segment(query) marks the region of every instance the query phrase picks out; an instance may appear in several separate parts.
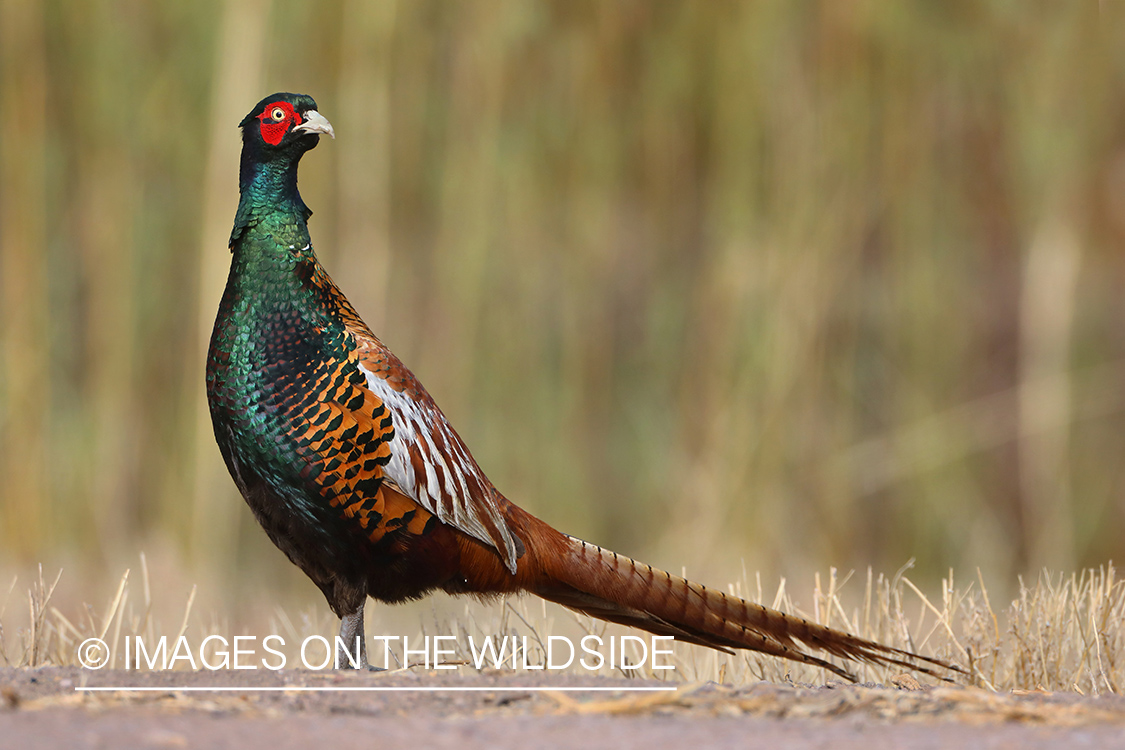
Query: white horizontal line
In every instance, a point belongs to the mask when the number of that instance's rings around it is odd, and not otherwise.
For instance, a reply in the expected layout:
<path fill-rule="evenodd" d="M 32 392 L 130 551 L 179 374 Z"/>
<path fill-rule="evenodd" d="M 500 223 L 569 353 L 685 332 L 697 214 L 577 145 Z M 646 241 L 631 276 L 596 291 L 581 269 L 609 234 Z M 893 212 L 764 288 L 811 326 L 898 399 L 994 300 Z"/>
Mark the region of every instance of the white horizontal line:
<path fill-rule="evenodd" d="M 642 692 L 677 691 L 678 687 L 580 687 L 566 686 L 554 687 L 536 686 L 532 687 L 428 686 L 411 687 L 373 686 L 288 686 L 243 687 L 231 686 L 173 686 L 167 687 L 145 686 L 77 686 L 74 691 L 93 692 L 134 691 L 143 692 L 500 692 L 504 691 L 555 692 Z"/>

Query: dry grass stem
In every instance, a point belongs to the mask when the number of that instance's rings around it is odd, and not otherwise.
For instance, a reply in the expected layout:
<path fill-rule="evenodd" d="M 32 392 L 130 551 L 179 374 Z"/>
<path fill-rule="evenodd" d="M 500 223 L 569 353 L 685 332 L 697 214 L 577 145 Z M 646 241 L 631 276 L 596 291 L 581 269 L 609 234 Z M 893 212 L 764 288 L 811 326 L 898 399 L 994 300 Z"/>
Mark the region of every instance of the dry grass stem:
<path fill-rule="evenodd" d="M 981 575 L 967 587 L 959 589 L 952 570 L 942 584 L 941 598 L 930 597 L 904 575 L 908 565 L 890 577 L 868 571 L 858 606 L 849 610 L 846 585 L 852 577 L 830 569 L 825 587 L 816 575 L 812 593 L 813 619 L 879 641 L 961 664 L 969 674 L 968 683 L 993 691 L 1030 690 L 1071 691 L 1087 695 L 1119 692 L 1123 679 L 1121 653 L 1125 645 L 1125 585 L 1117 579 L 1114 566 L 1109 565 L 1069 575 L 1043 573 L 1033 584 L 1021 579 L 1017 595 L 1005 609 L 995 610 Z M 154 599 L 146 563 L 141 559 L 140 597 L 130 597 L 132 581 L 126 570 L 101 613 L 86 606 L 85 618 L 75 618 L 49 603 L 62 575 L 61 571 L 49 585 L 40 573 L 29 590 L 27 619 L 13 630 L 6 608 L 0 608 L 0 639 L 15 632 L 19 643 L 16 659 L 0 648 L 4 661 L 15 666 L 73 665 L 76 645 L 91 635 L 106 639 L 115 654 L 125 637 L 141 636 L 151 643 L 163 636 L 201 640 L 208 635 L 234 636 L 230 625 L 218 617 L 202 618 L 195 610 L 197 587 L 190 589 L 176 628 L 164 629 L 159 615 L 176 604 Z M 471 670 L 470 639 L 514 637 L 499 671 L 511 670 L 513 664 L 544 665 L 549 635 L 608 637 L 633 631 L 569 612 L 530 598 L 507 598 L 492 603 L 466 601 L 449 615 L 440 616 L 437 605 L 412 640 L 430 634 L 455 634 L 456 650 L 447 661 Z M 817 684 L 829 677 L 818 670 L 746 651 L 732 656 L 685 644 L 674 645 L 674 671 L 615 669 L 626 676 L 693 682 L 713 681 L 739 685 L 764 680 L 778 683 Z M 311 634 L 333 638 L 337 624 L 323 607 L 312 607 L 297 618 L 277 607 L 262 631 L 282 634 L 289 649 Z M 862 680 L 896 685 L 902 670 L 852 664 Z M 791 597 L 783 578 L 769 603 L 776 608 L 810 618 Z M 765 593 L 758 576 L 750 587 L 745 579 L 728 585 L 732 593 L 751 592 L 760 601 Z M 380 608 L 373 608 L 368 634 L 380 634 Z M 391 668 L 405 666 L 393 648 Z M 384 650 L 377 648 L 373 660 L 378 665 Z M 567 671 L 589 674 L 573 663 Z"/>

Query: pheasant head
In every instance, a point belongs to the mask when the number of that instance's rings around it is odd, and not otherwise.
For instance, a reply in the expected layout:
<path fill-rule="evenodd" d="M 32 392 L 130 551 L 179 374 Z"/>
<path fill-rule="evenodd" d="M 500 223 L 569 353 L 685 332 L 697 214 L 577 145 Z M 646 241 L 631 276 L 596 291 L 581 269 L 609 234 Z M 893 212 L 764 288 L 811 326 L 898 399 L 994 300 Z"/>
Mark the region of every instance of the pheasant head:
<path fill-rule="evenodd" d="M 334 138 L 333 126 L 317 111 L 317 104 L 310 96 L 287 93 L 277 93 L 262 99 L 239 125 L 243 132 L 244 148 L 248 149 L 261 160 L 292 160 L 318 144 L 320 134 L 326 134 Z"/>
<path fill-rule="evenodd" d="M 288 93 L 277 93 L 263 98 L 240 123 L 243 141 L 240 169 L 240 186 L 241 198 L 230 242 L 232 246 L 255 215 L 277 210 L 294 209 L 306 219 L 311 214 L 297 193 L 297 168 L 302 154 L 318 145 L 321 133 L 334 138 L 333 126 L 317 110 L 316 102 L 310 96 Z"/>

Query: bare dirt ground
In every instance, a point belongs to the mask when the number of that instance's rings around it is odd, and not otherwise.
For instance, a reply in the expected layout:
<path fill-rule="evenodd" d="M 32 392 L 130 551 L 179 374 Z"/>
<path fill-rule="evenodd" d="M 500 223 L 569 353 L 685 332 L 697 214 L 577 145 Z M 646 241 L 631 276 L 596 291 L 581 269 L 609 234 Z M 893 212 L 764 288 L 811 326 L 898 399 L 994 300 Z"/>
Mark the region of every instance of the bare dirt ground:
<path fill-rule="evenodd" d="M 189 747 L 240 748 L 378 747 L 382 750 L 457 747 L 521 748 L 576 746 L 593 749 L 643 746 L 650 748 L 773 746 L 875 750 L 882 748 L 1064 748 L 1125 747 L 1125 698 L 1054 693 L 995 694 L 971 687 L 918 688 L 908 676 L 899 681 L 904 687 L 830 685 L 816 688 L 761 683 L 737 688 L 711 683 L 679 686 L 675 692 L 629 692 L 624 688 L 670 684 L 637 680 L 557 676 L 535 679 L 523 674 L 437 674 L 428 672 L 322 673 L 299 671 L 141 672 L 53 668 L 0 670 L 0 748 L 166 748 Z M 490 688 L 475 692 L 297 692 L 295 687 L 436 687 L 440 686 Z M 174 689 L 187 686 L 245 686 L 287 688 L 276 692 L 187 692 Z M 75 687 L 108 685 L 162 688 L 153 692 L 89 693 Z M 513 687 L 620 687 L 612 692 L 532 691 Z"/>

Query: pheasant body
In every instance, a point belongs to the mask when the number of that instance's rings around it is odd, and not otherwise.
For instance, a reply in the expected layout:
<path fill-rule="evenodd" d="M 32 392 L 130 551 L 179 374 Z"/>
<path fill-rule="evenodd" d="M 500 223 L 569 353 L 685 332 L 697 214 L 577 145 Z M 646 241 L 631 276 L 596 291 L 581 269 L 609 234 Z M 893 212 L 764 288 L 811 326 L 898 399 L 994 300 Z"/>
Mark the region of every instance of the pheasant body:
<path fill-rule="evenodd" d="M 232 263 L 207 359 L 207 393 L 216 439 L 230 473 L 254 514 L 275 544 L 319 586 L 341 623 L 344 642 L 363 637 L 363 606 L 368 596 L 390 603 L 420 597 L 433 590 L 482 595 L 527 591 L 593 616 L 720 649 L 752 649 L 823 667 L 852 680 L 849 671 L 805 652 L 802 646 L 872 663 L 894 663 L 933 673 L 923 662 L 952 670 L 956 667 L 851 636 L 714 591 L 561 533 L 511 503 L 496 490 L 422 385 L 365 325 L 316 259 L 307 229 L 310 213 L 297 192 L 297 163 L 331 128 L 308 96 L 276 94 L 261 101 L 244 120 L 239 206 L 231 239 Z"/>

